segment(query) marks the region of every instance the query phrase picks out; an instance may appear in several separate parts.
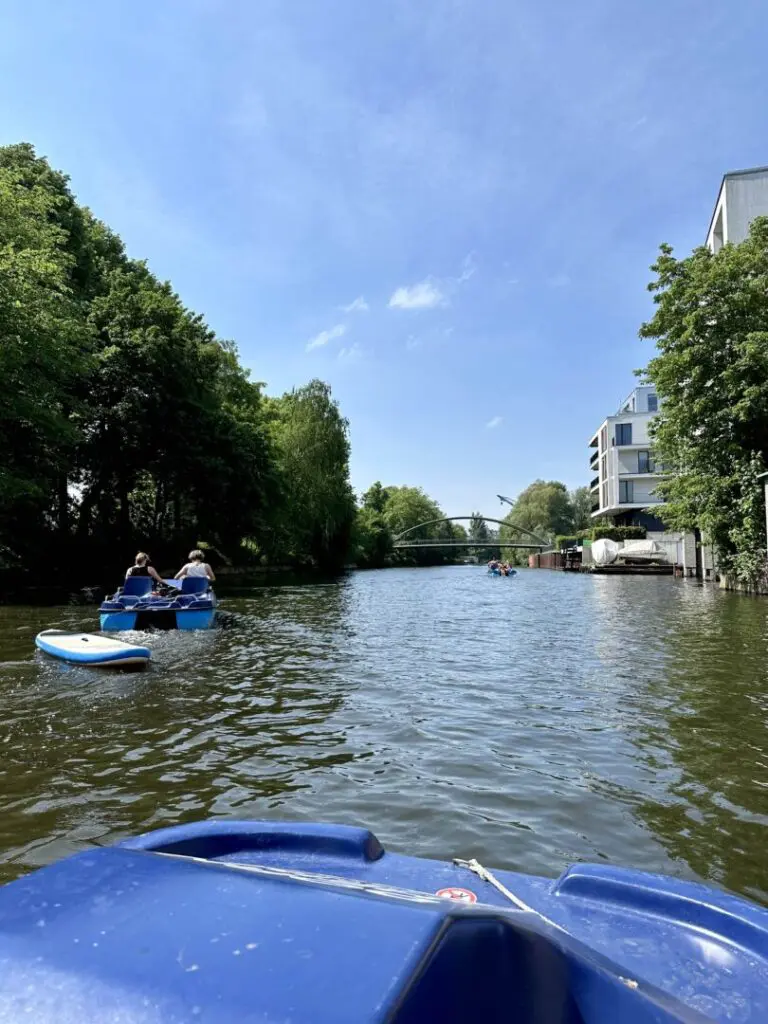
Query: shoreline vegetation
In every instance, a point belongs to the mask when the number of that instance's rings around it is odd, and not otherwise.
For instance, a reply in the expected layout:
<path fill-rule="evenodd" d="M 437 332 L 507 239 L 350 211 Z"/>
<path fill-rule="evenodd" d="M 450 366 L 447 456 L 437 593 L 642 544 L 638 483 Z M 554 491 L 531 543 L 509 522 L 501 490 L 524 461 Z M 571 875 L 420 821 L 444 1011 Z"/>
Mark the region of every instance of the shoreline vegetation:
<path fill-rule="evenodd" d="M 461 561 L 467 554 L 462 548 L 393 550 L 393 538 L 425 521 L 444 519 L 445 511 L 419 487 L 374 485 L 357 500 L 349 483 L 349 428 L 326 382 L 315 380 L 275 398 L 239 362 L 235 342 L 217 337 L 200 314 L 186 308 L 169 283 L 159 280 L 143 261 L 129 257 L 119 236 L 76 201 L 67 178 L 23 143 L 0 148 L 0 369 L 4 390 L 0 429 L 0 594 L 22 588 L 68 587 L 71 591 L 121 577 L 137 549 L 149 551 L 157 568 L 176 567 L 191 547 L 201 547 L 220 572 L 233 565 L 248 573 L 274 568 L 332 574 L 346 566 L 433 565 Z M 535 482 L 510 514 L 528 528 L 560 532 L 578 526 L 565 486 Z M 487 558 L 496 554 L 495 535 L 477 515 L 466 530 L 460 523 L 438 522 L 419 528 L 412 540 L 488 540 Z M 543 521 L 535 496 L 555 510 L 557 522 Z M 583 488 L 573 499 L 583 512 L 589 495 Z"/>
<path fill-rule="evenodd" d="M 468 548 L 394 549 L 397 535 L 446 514 L 420 487 L 374 484 L 358 498 L 349 483 L 349 427 L 327 383 L 315 379 L 280 396 L 271 396 L 239 361 L 235 342 L 222 338 L 143 262 L 129 256 L 119 236 L 76 201 L 66 177 L 22 142 L 0 148 L 0 449 L 0 596 L 19 577 L 34 585 L 64 582 L 73 589 L 93 584 L 94 575 L 118 580 L 137 550 L 147 550 L 159 568 L 180 565 L 190 547 L 201 547 L 219 570 L 233 565 L 253 572 L 276 566 L 327 573 L 349 566 L 432 565 L 463 561 Z M 672 529 L 703 529 L 713 541 L 723 571 L 748 588 L 767 584 L 764 506 L 761 478 L 768 449 L 768 217 L 754 220 L 748 239 L 713 254 L 703 247 L 681 261 L 664 245 L 653 268 L 655 315 L 639 332 L 657 345 L 644 376 L 655 384 L 661 401 L 652 436 L 657 457 L 670 473 L 659 489 L 667 503 L 657 511 Z M 467 524 L 434 521 L 408 535 L 412 540 L 477 541 L 476 557 L 484 561 L 501 553 L 497 542 L 519 540 L 512 523 L 551 538 L 578 533 L 590 525 L 590 495 L 586 486 L 569 493 L 561 482 L 537 480 L 519 495 L 497 534 L 475 513 Z M 520 565 L 526 553 L 506 548 L 510 561 Z"/>

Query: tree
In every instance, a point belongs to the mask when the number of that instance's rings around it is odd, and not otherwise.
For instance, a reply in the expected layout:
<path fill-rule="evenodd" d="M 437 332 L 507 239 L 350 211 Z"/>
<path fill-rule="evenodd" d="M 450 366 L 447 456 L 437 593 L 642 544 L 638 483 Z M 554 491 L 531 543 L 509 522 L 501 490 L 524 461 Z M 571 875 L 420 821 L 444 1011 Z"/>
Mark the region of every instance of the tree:
<path fill-rule="evenodd" d="M 0 378 L 3 382 L 3 398 L 0 404 L 0 510 L 0 537 L 11 550 L 24 553 L 35 549 L 40 532 L 47 529 L 47 519 L 54 506 L 58 480 L 65 470 L 78 432 L 69 417 L 76 379 L 85 370 L 89 349 L 89 333 L 81 318 L 71 284 L 74 261 L 67 249 L 67 233 L 58 225 L 59 199 L 40 185 L 28 180 L 0 148 Z"/>
<path fill-rule="evenodd" d="M 653 270 L 657 277 L 649 286 L 657 306 L 654 317 L 641 327 L 640 336 L 656 340 L 657 354 L 648 365 L 646 378 L 655 384 L 660 400 L 660 412 L 651 425 L 656 458 L 670 475 L 657 489 L 667 503 L 658 510 L 667 524 L 676 529 L 703 528 L 716 546 L 722 568 L 750 584 L 765 574 L 766 559 L 764 501 L 757 475 L 765 469 L 768 441 L 768 217 L 754 220 L 748 238 L 739 245 L 726 245 L 715 255 L 704 246 L 682 261 L 675 258 L 669 245 L 662 245 Z"/>
<path fill-rule="evenodd" d="M 384 512 L 384 517 L 390 529 L 395 536 L 431 520 L 443 518 L 444 514 L 439 505 L 425 494 L 422 488 L 406 486 L 387 488 L 388 497 Z M 410 540 L 425 539 L 440 539 L 434 526 L 425 526 L 409 535 Z"/>
<path fill-rule="evenodd" d="M 505 521 L 522 527 L 544 538 L 569 533 L 573 524 L 573 510 L 567 488 L 561 482 L 536 480 L 519 495 L 509 513 L 505 517 Z"/>
<path fill-rule="evenodd" d="M 389 498 L 389 491 L 382 487 L 381 481 L 377 481 L 362 495 L 362 506 L 378 513 L 383 513 Z"/>
<path fill-rule="evenodd" d="M 353 560 L 360 568 L 381 568 L 389 564 L 393 549 L 392 534 L 381 512 L 372 506 L 364 504 L 362 508 L 357 510 L 353 534 Z"/>
<path fill-rule="evenodd" d="M 575 533 L 579 533 L 589 528 L 592 524 L 592 495 L 589 487 L 583 486 L 571 491 L 569 496 L 571 507 L 571 530 Z"/>
<path fill-rule="evenodd" d="M 493 547 L 492 542 L 496 537 L 495 531 L 491 531 L 479 512 L 472 512 L 468 532 L 469 539 L 486 545 L 472 550 L 472 554 L 482 561 L 487 561 L 499 555 L 499 548 Z"/>
<path fill-rule="evenodd" d="M 282 498 L 274 522 L 278 548 L 294 561 L 306 557 L 319 566 L 330 569 L 342 566 L 350 546 L 355 515 L 354 497 L 349 482 L 349 454 L 348 423 L 342 416 L 328 384 L 315 380 L 269 402 L 272 435 L 276 452 Z"/>

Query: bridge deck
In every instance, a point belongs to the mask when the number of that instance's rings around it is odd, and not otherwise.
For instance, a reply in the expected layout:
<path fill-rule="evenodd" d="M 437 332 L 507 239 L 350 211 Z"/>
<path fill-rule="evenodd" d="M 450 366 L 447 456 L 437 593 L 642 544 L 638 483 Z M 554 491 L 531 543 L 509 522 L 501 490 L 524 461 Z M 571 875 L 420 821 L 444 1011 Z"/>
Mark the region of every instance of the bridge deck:
<path fill-rule="evenodd" d="M 544 550 L 546 546 L 530 543 L 520 543 L 500 541 L 495 539 L 489 539 L 482 541 L 446 541 L 435 540 L 413 541 L 394 541 L 394 549 L 431 547 L 442 548 L 453 547 L 496 548 L 514 548 L 530 550 Z"/>

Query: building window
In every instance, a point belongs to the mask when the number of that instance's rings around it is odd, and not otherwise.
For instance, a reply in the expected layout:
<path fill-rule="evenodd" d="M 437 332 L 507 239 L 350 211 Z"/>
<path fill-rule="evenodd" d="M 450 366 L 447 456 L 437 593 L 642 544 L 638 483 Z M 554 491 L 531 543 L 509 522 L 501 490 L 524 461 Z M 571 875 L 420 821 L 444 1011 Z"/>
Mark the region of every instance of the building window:
<path fill-rule="evenodd" d="M 648 412 L 654 413 L 658 411 L 658 399 L 656 394 L 648 394 L 647 398 L 647 402 Z"/>
<path fill-rule="evenodd" d="M 638 473 L 653 473 L 655 469 L 655 464 L 652 456 L 649 451 L 638 451 Z"/>
<path fill-rule="evenodd" d="M 608 502 L 607 497 L 607 484 L 603 483 L 601 487 L 601 507 L 607 507 Z"/>
<path fill-rule="evenodd" d="M 632 445 L 632 426 L 631 422 L 626 424 L 616 424 L 616 445 Z"/>
<path fill-rule="evenodd" d="M 604 452 L 607 448 L 607 427 L 602 427 L 600 433 L 600 450 Z"/>
<path fill-rule="evenodd" d="M 634 503 L 634 486 L 632 481 L 619 481 L 619 503 Z"/>

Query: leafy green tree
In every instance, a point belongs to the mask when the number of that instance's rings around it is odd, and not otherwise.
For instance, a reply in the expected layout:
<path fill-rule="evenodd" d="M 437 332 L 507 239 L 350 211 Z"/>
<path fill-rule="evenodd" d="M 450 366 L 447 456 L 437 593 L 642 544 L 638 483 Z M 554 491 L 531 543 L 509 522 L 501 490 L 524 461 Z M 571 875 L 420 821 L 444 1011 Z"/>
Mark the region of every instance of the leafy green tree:
<path fill-rule="evenodd" d="M 353 534 L 353 560 L 360 568 L 381 568 L 390 563 L 393 549 L 392 534 L 382 513 L 372 506 L 365 504 L 357 510 Z"/>
<path fill-rule="evenodd" d="M 573 533 L 578 533 L 587 529 L 593 524 L 591 515 L 592 509 L 592 495 L 590 490 L 586 485 L 575 489 L 570 492 L 571 516 L 572 517 L 571 526 Z"/>
<path fill-rule="evenodd" d="M 479 512 L 472 512 L 467 534 L 469 539 L 485 545 L 472 550 L 472 554 L 482 561 L 487 561 L 500 555 L 500 549 L 493 546 L 492 542 L 496 537 L 496 533 L 490 529 Z"/>
<path fill-rule="evenodd" d="M 488 541 L 489 537 L 489 530 L 485 521 L 479 513 L 472 512 L 468 533 L 469 539 L 476 542 L 481 543 Z"/>
<path fill-rule="evenodd" d="M 75 381 L 87 364 L 89 339 L 70 283 L 74 262 L 66 248 L 67 234 L 57 223 L 58 199 L 42 186 L 25 180 L 23 173 L 0 158 L 0 378 L 3 382 L 3 399 L 0 405 L 0 533 L 11 550 L 28 551 L 36 547 L 41 533 L 48 532 L 49 513 L 53 512 L 59 479 L 65 472 L 78 433 L 69 418 Z"/>
<path fill-rule="evenodd" d="M 429 521 L 442 518 L 444 514 L 438 504 L 426 495 L 422 488 L 407 486 L 386 488 L 388 496 L 384 512 L 384 517 L 390 529 L 395 536 Z M 410 540 L 425 539 L 438 539 L 435 526 L 423 526 L 408 536 Z"/>
<path fill-rule="evenodd" d="M 531 531 L 541 537 L 550 538 L 556 535 L 570 533 L 573 521 L 573 510 L 567 488 L 561 482 L 536 480 L 519 495 L 510 511 L 505 518 L 506 522 L 513 523 Z"/>
<path fill-rule="evenodd" d="M 378 513 L 383 513 L 389 498 L 389 491 L 383 487 L 380 481 L 376 481 L 362 496 L 362 506 L 373 510 Z"/>
<path fill-rule="evenodd" d="M 343 565 L 350 545 L 355 515 L 354 497 L 349 482 L 349 454 L 348 423 L 342 416 L 327 384 L 315 379 L 308 384 L 269 402 L 269 409 L 282 497 L 274 527 L 278 546 L 290 559 L 296 561 L 306 557 L 319 566 L 333 568 Z"/>
<path fill-rule="evenodd" d="M 647 378 L 655 384 L 660 400 L 660 414 L 652 421 L 653 441 L 657 459 L 671 475 L 657 489 L 667 502 L 659 511 L 667 524 L 676 529 L 703 528 L 716 546 L 722 568 L 749 583 L 765 575 L 766 558 L 764 502 L 757 474 L 765 469 L 768 445 L 768 217 L 754 220 L 748 238 L 739 245 L 726 245 L 715 255 L 703 246 L 685 259 L 677 260 L 665 244 L 652 268 L 657 276 L 650 286 L 657 307 L 654 317 L 640 329 L 640 336 L 656 340 L 657 354 L 647 366 Z"/>

